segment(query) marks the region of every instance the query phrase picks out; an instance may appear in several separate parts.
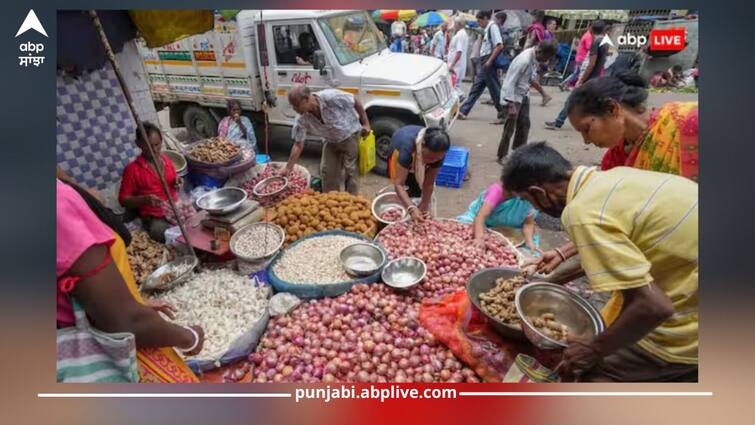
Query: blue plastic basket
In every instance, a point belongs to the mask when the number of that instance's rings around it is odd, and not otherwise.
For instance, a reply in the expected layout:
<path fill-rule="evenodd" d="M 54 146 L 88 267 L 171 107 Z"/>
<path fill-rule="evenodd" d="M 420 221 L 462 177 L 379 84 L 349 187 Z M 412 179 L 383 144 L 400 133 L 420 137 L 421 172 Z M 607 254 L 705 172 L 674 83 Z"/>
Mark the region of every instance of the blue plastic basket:
<path fill-rule="evenodd" d="M 442 186 L 456 188 L 462 187 L 465 175 L 466 175 L 468 165 L 469 153 L 468 149 L 457 147 L 451 147 L 447 154 L 436 178 L 436 184 Z"/>
<path fill-rule="evenodd" d="M 271 160 L 270 156 L 265 154 L 257 154 L 256 157 L 256 164 L 265 164 L 270 162 Z"/>

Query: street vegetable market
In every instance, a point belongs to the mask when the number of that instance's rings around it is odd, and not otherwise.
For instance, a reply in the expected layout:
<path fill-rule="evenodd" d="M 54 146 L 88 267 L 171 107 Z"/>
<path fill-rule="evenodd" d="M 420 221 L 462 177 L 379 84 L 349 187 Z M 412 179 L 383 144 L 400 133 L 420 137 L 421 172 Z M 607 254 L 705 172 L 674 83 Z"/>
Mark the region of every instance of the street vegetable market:
<path fill-rule="evenodd" d="M 435 383 L 617 381 L 688 381 L 697 379 L 697 102 L 672 102 L 648 114 L 645 106 L 650 90 L 646 80 L 617 71 L 601 38 L 608 37 L 605 22 L 629 25 L 637 14 L 592 12 L 589 26 L 561 41 L 554 26 L 585 20 L 574 11 L 478 11 L 386 10 L 364 11 L 144 11 L 69 11 L 58 14 L 60 31 L 77 31 L 101 51 L 101 58 L 75 58 L 62 41 L 58 92 L 84 90 L 82 82 L 101 73 L 111 80 L 126 123 L 103 154 L 114 151 L 108 172 L 92 173 L 76 154 L 84 142 L 58 139 L 57 200 L 57 300 L 58 382 L 267 383 Z M 555 143 L 528 142 L 530 97 L 550 102 L 546 81 L 558 78 L 548 91 L 571 91 L 557 120 L 538 124 L 557 132 L 566 121 L 606 153 L 598 168 L 567 160 Z M 496 164 L 481 192 L 469 193 L 469 176 L 482 173 L 455 128 L 486 106 L 474 105 L 484 91 L 489 91 L 500 128 L 479 122 L 500 134 L 500 145 L 478 144 Z M 689 90 L 697 81 L 697 57 L 694 74 L 664 65 L 654 80 L 667 82 L 653 90 Z M 346 81 L 348 64 L 358 62 L 377 83 L 333 82 L 334 74 Z M 283 155 L 270 148 L 272 125 L 286 126 L 291 148 Z M 380 77 L 416 71 L 433 86 L 421 87 L 411 77 L 387 87 Z M 472 203 L 442 217 L 450 197 L 439 186 Z M 144 72 L 135 84 L 126 56 L 131 52 Z M 304 163 L 314 137 L 320 150 L 315 168 Z M 390 113 L 380 99 L 411 105 Z M 571 48 L 589 34 L 577 63 Z M 559 219 L 555 229 L 544 229 L 542 215 Z M 251 54 L 238 48 L 246 37 L 254 40 Z M 166 123 L 186 130 L 180 140 Z M 478 39 L 476 61 L 467 56 Z M 92 351 L 104 361 L 85 362 Z"/>

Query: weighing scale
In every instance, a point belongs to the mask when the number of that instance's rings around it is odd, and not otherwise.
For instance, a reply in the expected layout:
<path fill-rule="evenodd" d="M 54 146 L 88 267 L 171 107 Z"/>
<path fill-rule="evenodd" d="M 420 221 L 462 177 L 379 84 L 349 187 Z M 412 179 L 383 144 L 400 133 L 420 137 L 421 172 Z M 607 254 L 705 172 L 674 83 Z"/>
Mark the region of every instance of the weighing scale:
<path fill-rule="evenodd" d="M 257 201 L 247 200 L 236 209 L 226 214 L 207 214 L 206 218 L 201 221 L 202 226 L 210 230 L 218 228 L 227 229 L 230 233 L 234 233 L 245 225 L 261 221 L 264 216 L 264 210 Z"/>

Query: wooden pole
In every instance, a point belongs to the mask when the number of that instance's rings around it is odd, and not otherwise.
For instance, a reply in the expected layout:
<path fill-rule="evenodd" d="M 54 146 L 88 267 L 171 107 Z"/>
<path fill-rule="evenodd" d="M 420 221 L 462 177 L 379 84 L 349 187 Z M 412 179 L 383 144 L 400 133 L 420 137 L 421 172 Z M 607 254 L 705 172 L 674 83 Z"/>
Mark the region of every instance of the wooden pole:
<path fill-rule="evenodd" d="M 127 102 L 129 108 L 134 118 L 140 134 L 143 139 L 153 161 L 157 160 L 155 153 L 149 141 L 148 135 L 135 109 L 132 98 L 116 60 L 115 55 L 108 40 L 101 22 L 95 10 L 90 10 L 89 14 L 92 19 L 108 59 L 112 66 Z M 189 247 L 192 256 L 196 258 L 196 252 L 191 244 L 182 219 L 178 213 L 165 178 L 164 174 L 155 162 L 155 170 L 160 180 L 164 193 L 165 193 L 178 225 L 186 243 Z"/>

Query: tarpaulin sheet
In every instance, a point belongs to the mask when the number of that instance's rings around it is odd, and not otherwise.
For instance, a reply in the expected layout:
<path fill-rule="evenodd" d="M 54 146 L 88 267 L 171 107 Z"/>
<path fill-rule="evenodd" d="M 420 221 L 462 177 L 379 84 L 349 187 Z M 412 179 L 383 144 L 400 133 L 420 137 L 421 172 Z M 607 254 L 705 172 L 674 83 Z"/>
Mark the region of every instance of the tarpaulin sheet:
<path fill-rule="evenodd" d="M 98 70 L 104 66 L 107 61 L 107 57 L 96 29 L 88 11 L 57 11 L 57 66 L 70 74 L 77 75 L 85 71 Z M 126 11 L 112 10 L 114 11 L 96 11 L 103 26 L 105 33 L 112 48 L 115 53 L 121 52 L 124 44 L 136 37 L 136 29 Z"/>
<path fill-rule="evenodd" d="M 214 14 L 212 10 L 131 10 L 129 14 L 149 48 L 161 47 L 184 38 L 209 31 L 214 28 Z"/>

